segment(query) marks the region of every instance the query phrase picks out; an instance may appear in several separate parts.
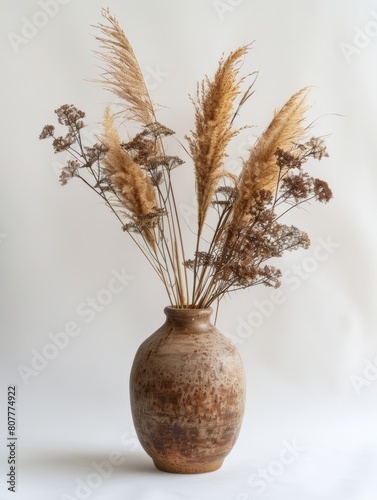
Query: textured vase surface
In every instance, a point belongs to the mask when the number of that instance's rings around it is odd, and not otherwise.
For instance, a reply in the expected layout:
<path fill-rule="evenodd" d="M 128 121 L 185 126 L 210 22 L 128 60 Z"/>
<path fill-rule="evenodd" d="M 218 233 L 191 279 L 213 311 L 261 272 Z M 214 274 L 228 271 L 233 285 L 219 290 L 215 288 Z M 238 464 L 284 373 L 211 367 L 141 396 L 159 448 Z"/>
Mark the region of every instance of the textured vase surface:
<path fill-rule="evenodd" d="M 242 422 L 245 399 L 245 377 L 241 358 L 235 346 L 210 323 L 211 309 L 181 309 L 165 307 L 166 322 L 138 348 L 131 371 L 130 385 L 131 408 L 135 427 L 139 439 L 146 452 L 151 456 L 157 468 L 164 471 L 179 473 L 197 473 L 213 471 L 221 467 L 224 459 L 236 442 Z"/>

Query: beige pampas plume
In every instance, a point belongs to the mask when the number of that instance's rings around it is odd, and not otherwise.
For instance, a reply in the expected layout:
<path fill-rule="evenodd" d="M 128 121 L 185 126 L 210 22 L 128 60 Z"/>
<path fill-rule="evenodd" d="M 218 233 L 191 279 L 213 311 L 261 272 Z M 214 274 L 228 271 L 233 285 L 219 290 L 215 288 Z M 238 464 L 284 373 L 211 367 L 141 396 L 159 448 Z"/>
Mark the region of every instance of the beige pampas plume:
<path fill-rule="evenodd" d="M 196 185 L 198 204 L 198 233 L 201 235 L 206 215 L 219 181 L 226 173 L 223 168 L 223 161 L 226 154 L 226 149 L 231 139 L 237 134 L 237 130 L 232 128 L 232 118 L 234 114 L 233 104 L 239 93 L 239 88 L 244 79 L 237 80 L 240 59 L 248 52 L 250 46 L 243 46 L 230 54 L 227 58 L 220 61 L 218 68 L 213 79 L 206 78 L 198 88 L 195 106 L 195 131 L 192 132 L 192 136 L 187 138 L 195 167 Z"/>
<path fill-rule="evenodd" d="M 122 147 L 120 138 L 114 123 L 114 118 L 111 114 L 109 108 L 106 108 L 103 120 L 103 126 L 104 132 L 101 141 L 108 150 L 104 159 L 104 164 L 108 175 L 119 197 L 131 218 L 135 223 L 140 225 L 143 234 L 147 239 L 148 243 L 155 249 L 155 241 L 151 227 L 156 220 L 155 216 L 157 203 L 152 183 L 142 169 Z"/>
<path fill-rule="evenodd" d="M 108 21 L 109 25 L 104 25 L 100 23 L 96 26 L 103 35 L 95 38 L 100 42 L 100 52 L 95 52 L 97 56 L 105 62 L 106 66 L 105 72 L 100 80 L 93 80 L 101 84 L 120 98 L 126 105 L 126 112 L 127 118 L 130 118 L 144 125 L 148 125 L 156 121 L 155 119 L 153 106 L 138 62 L 128 39 L 115 17 L 112 17 L 108 9 L 102 9 L 102 15 Z"/>
<path fill-rule="evenodd" d="M 244 220 L 251 217 L 249 212 L 255 201 L 255 197 L 262 190 L 271 191 L 274 195 L 279 178 L 279 168 L 277 163 L 275 154 L 278 148 L 285 150 L 290 150 L 294 143 L 302 138 L 304 132 L 304 128 L 302 122 L 308 107 L 306 100 L 309 92 L 309 88 L 305 87 L 293 95 L 281 109 L 275 113 L 273 120 L 258 140 L 255 146 L 251 149 L 249 158 L 245 161 L 239 183 L 238 188 L 238 194 L 235 201 L 233 209 L 233 220 L 236 221 Z"/>

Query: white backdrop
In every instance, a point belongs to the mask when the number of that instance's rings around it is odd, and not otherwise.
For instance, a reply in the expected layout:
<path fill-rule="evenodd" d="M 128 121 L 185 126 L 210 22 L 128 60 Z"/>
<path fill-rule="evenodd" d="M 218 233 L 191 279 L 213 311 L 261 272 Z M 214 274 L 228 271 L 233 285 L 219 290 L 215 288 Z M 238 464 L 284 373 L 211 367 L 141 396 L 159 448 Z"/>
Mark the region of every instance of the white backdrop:
<path fill-rule="evenodd" d="M 278 0 L 107 0 L 106 6 L 98 0 L 1 0 L 1 122 L 0 244 L 1 342 L 0 497 L 26 500 L 107 499 L 137 500 L 216 499 L 220 500 L 279 499 L 375 500 L 377 493 L 377 405 L 376 268 L 377 238 L 376 232 L 377 32 L 377 3 L 369 0 L 291 0 L 285 3 Z M 284 276 L 278 302 L 269 289 L 255 288 L 223 301 L 217 327 L 236 342 L 246 366 L 248 390 L 247 409 L 239 441 L 218 472 L 195 476 L 176 476 L 156 471 L 134 436 L 128 398 L 128 375 L 137 346 L 162 323 L 166 300 L 162 288 L 113 216 L 84 186 L 72 181 L 65 187 L 59 186 L 57 173 L 64 158 L 54 157 L 49 143 L 37 141 L 43 125 L 54 122 L 54 108 L 70 102 L 87 111 L 88 141 L 94 136 L 110 94 L 85 80 L 97 76 L 93 23 L 101 22 L 100 8 L 109 6 L 125 30 L 137 54 L 154 101 L 161 105 L 159 120 L 175 130 L 181 140 L 193 125 L 193 109 L 188 97 L 205 73 L 212 74 L 222 53 L 256 40 L 244 68 L 259 71 L 255 93 L 239 120 L 255 126 L 234 142 L 233 155 L 239 157 L 271 118 L 273 109 L 282 105 L 299 87 L 314 85 L 309 120 L 316 120 L 315 134 L 326 134 L 330 158 L 316 166 L 316 174 L 329 182 L 335 198 L 328 206 L 308 206 L 290 219 L 309 232 L 313 244 L 307 252 L 295 252 L 280 260 Z M 7 387 L 17 385 L 17 495 L 7 492 L 8 461 L 6 407 Z M 194 191 L 189 161 L 176 176 L 180 210 L 188 228 L 192 220 Z M 119 292 L 111 297 L 105 291 L 116 276 Z M 99 311 L 88 305 L 91 297 L 104 301 Z M 62 343 L 58 349 L 48 347 L 53 341 Z M 228 168 L 236 168 L 229 158 Z"/>

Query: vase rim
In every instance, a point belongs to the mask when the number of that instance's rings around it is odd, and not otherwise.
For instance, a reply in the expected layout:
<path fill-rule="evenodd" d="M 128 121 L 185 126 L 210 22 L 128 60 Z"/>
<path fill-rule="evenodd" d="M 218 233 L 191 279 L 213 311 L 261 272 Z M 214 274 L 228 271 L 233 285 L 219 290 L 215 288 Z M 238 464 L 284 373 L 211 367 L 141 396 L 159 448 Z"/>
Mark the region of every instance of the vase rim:
<path fill-rule="evenodd" d="M 165 313 L 171 313 L 178 312 L 179 314 L 183 313 L 190 314 L 196 313 L 202 315 L 214 312 L 212 307 L 202 308 L 198 308 L 192 307 L 182 308 L 174 306 L 167 306 L 163 309 Z"/>
<path fill-rule="evenodd" d="M 183 322 L 190 321 L 209 321 L 213 311 L 212 307 L 202 308 L 189 308 L 185 309 L 177 307 L 172 306 L 168 306 L 164 308 L 164 312 L 167 318 L 167 320 L 172 319 L 175 321 Z"/>
<path fill-rule="evenodd" d="M 185 309 L 171 306 L 164 307 L 164 312 L 166 316 L 166 322 L 173 322 L 176 326 L 180 325 L 186 327 L 195 323 L 197 326 L 202 325 L 203 327 L 209 325 L 211 321 L 212 308 L 211 307 L 199 309 L 200 308 L 189 308 Z"/>

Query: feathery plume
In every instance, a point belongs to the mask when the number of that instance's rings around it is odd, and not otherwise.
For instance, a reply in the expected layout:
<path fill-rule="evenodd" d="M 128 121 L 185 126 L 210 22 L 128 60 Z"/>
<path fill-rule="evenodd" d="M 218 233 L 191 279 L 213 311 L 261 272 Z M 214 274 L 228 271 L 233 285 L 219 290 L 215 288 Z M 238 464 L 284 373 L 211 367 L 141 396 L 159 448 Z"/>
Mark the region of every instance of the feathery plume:
<path fill-rule="evenodd" d="M 156 221 L 156 209 L 157 203 L 152 183 L 149 177 L 145 174 L 141 168 L 122 147 L 119 135 L 114 125 L 114 118 L 110 113 L 109 108 L 106 108 L 103 121 L 104 132 L 101 141 L 108 150 L 104 159 L 104 163 L 107 174 L 115 188 L 118 195 L 124 206 L 129 212 L 132 220 L 135 221 L 136 226 L 140 226 L 141 231 L 154 249 L 155 247 L 155 242 L 151 228 Z"/>
<path fill-rule="evenodd" d="M 290 150 L 295 142 L 299 140 L 303 134 L 302 120 L 308 107 L 306 103 L 309 88 L 305 87 L 293 95 L 287 102 L 280 111 L 276 112 L 272 121 L 268 127 L 258 140 L 255 146 L 251 149 L 249 158 L 244 163 L 243 169 L 238 186 L 238 193 L 234 203 L 233 212 L 233 220 L 238 220 L 250 218 L 250 209 L 255 202 L 255 198 L 262 190 L 269 191 L 274 195 L 279 178 L 279 168 L 276 157 L 276 152 L 279 148 L 286 151 Z"/>
<path fill-rule="evenodd" d="M 97 56 L 105 62 L 106 66 L 106 72 L 102 75 L 102 79 L 93 81 L 102 84 L 127 104 L 127 117 L 132 119 L 144 125 L 148 125 L 155 121 L 154 110 L 139 64 L 127 37 L 115 17 L 111 15 L 108 9 L 102 9 L 102 15 L 109 22 L 109 26 L 104 25 L 99 23 L 96 27 L 101 31 L 102 35 L 95 38 L 100 42 L 101 52 L 95 52 Z"/>
<path fill-rule="evenodd" d="M 197 99 L 195 103 L 195 119 L 196 127 L 191 137 L 187 137 L 195 168 L 196 185 L 198 204 L 198 231 L 200 236 L 207 212 L 220 179 L 227 174 L 222 167 L 227 147 L 230 141 L 238 132 L 232 128 L 233 105 L 236 98 L 239 94 L 239 88 L 244 79 L 237 80 L 239 69 L 239 60 L 249 51 L 249 46 L 243 46 L 234 51 L 224 60 L 220 61 L 213 80 L 207 77 L 197 89 Z"/>
<path fill-rule="evenodd" d="M 198 87 L 195 101 L 195 128 L 187 138 L 194 165 L 198 206 L 196 244 L 193 258 L 187 259 L 171 173 L 172 169 L 183 163 L 178 157 L 165 155 L 164 139 L 173 134 L 172 130 L 157 122 L 152 103 L 136 58 L 129 42 L 116 19 L 103 9 L 102 14 L 108 24 L 98 24 L 100 48 L 99 55 L 106 65 L 101 82 L 123 101 L 126 117 L 143 125 L 143 130 L 125 142 L 120 139 L 113 115 L 107 107 L 103 120 L 103 131 L 98 144 L 87 146 L 82 135 L 85 113 L 72 105 L 65 104 L 56 110 L 57 122 L 67 128 L 65 135 L 58 135 L 53 125 L 45 125 L 39 139 L 51 139 L 55 153 L 69 153 L 71 157 L 62 169 L 60 180 L 63 186 L 72 179 L 78 179 L 100 196 L 135 242 L 163 283 L 171 304 L 178 308 L 206 308 L 229 293 L 260 284 L 276 287 L 280 285 L 281 270 L 265 263 L 295 249 L 308 248 L 310 241 L 308 235 L 296 227 L 283 224 L 280 219 L 292 209 L 312 200 L 327 203 L 332 197 L 332 191 L 325 181 L 312 177 L 302 168 L 309 158 L 319 160 L 328 156 L 323 139 L 319 137 L 307 139 L 303 121 L 307 106 L 308 87 L 296 92 L 280 110 L 276 111 L 270 124 L 257 140 L 243 164 L 242 173 L 238 178 L 225 170 L 224 162 L 229 142 L 240 131 L 232 126 L 240 109 L 251 96 L 254 82 L 242 93 L 240 89 L 246 78 L 254 75 L 239 76 L 242 57 L 247 54 L 251 45 L 244 45 L 220 60 L 213 78 L 205 77 Z M 216 209 L 217 224 L 205 234 L 205 221 L 210 205 Z M 224 181 L 225 177 L 232 178 L 232 183 Z M 192 271 L 192 281 L 188 276 L 187 271 Z"/>

